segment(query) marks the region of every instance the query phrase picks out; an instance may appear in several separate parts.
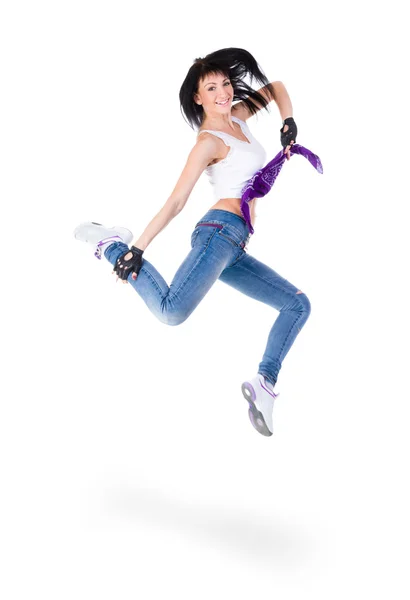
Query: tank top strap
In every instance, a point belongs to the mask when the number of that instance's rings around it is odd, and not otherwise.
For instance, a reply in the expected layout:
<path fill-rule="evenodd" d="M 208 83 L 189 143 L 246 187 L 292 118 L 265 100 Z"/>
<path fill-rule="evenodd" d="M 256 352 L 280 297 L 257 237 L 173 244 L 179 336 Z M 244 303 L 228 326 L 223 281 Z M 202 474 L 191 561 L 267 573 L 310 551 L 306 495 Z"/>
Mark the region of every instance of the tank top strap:
<path fill-rule="evenodd" d="M 244 121 L 238 118 L 239 117 L 232 116 L 232 120 L 236 121 L 240 126 L 242 130 L 242 132 L 246 132 L 245 136 L 249 138 L 247 139 L 253 138 L 252 133 L 246 121 Z"/>
<path fill-rule="evenodd" d="M 215 135 L 223 137 L 224 136 L 229 134 L 225 134 L 225 132 L 220 132 L 220 131 L 204 129 L 205 130 L 201 130 L 198 134 L 199 135 L 202 133 L 206 132 L 215 134 Z"/>
<path fill-rule="evenodd" d="M 232 120 L 242 124 L 245 124 L 246 126 L 246 122 L 233 115 L 231 115 Z"/>
<path fill-rule="evenodd" d="M 212 134 L 218 137 L 224 141 L 227 146 L 231 145 L 228 143 L 229 141 L 230 136 L 229 135 L 224 133 L 224 132 L 217 131 L 205 129 L 199 132 L 197 137 L 202 133 L 207 132 Z"/>

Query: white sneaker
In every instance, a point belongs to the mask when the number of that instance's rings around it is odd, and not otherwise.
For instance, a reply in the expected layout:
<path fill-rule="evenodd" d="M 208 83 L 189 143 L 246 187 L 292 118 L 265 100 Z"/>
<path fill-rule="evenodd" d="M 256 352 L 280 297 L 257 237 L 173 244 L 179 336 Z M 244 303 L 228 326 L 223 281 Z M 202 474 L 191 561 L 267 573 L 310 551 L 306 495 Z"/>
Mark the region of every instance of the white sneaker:
<path fill-rule="evenodd" d="M 273 434 L 273 420 L 272 415 L 274 402 L 279 393 L 277 394 L 273 391 L 273 387 L 271 383 L 265 379 L 264 375 L 258 374 L 253 379 L 244 382 L 241 387 L 243 395 L 249 404 L 249 417 L 252 424 L 257 431 L 263 435 L 270 436 Z"/>
<path fill-rule="evenodd" d="M 128 245 L 133 240 L 133 235 L 131 231 L 125 228 L 116 226 L 114 227 L 108 228 L 98 223 L 92 222 L 85 222 L 77 226 L 74 232 L 74 237 L 81 241 L 90 243 L 95 246 L 95 256 L 100 260 L 104 251 L 110 244 L 120 241 Z"/>

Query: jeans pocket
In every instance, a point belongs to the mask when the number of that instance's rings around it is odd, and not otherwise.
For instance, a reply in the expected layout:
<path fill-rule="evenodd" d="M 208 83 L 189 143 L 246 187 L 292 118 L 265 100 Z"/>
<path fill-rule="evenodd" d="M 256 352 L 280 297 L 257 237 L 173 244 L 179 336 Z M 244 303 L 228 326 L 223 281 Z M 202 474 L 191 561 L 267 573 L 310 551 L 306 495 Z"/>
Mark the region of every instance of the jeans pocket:
<path fill-rule="evenodd" d="M 218 236 L 228 241 L 233 245 L 236 247 L 239 247 L 239 243 L 225 231 L 223 233 L 221 230 L 218 232 Z"/>
<path fill-rule="evenodd" d="M 191 248 L 198 244 L 203 245 L 208 245 L 210 241 L 215 234 L 221 226 L 213 223 L 209 224 L 201 223 L 196 226 L 191 236 Z"/>
<path fill-rule="evenodd" d="M 237 248 L 245 249 L 246 246 L 250 236 L 246 236 L 245 240 L 243 240 L 243 236 L 238 233 L 234 233 L 226 226 L 218 231 L 218 236 L 228 241 Z"/>

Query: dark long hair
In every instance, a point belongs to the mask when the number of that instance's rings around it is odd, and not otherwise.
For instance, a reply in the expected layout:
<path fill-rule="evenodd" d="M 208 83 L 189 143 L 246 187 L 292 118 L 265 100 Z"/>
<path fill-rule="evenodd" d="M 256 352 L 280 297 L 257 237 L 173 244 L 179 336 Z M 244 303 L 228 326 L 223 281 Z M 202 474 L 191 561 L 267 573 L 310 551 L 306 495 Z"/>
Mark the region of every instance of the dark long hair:
<path fill-rule="evenodd" d="M 234 91 L 233 100 L 243 100 L 253 116 L 258 110 L 252 101 L 256 101 L 269 113 L 269 102 L 259 93 L 243 80 L 246 75 L 250 76 L 250 84 L 255 80 L 261 84 L 266 85 L 273 99 L 273 90 L 267 78 L 252 55 L 245 49 L 230 47 L 213 52 L 202 58 L 195 59 L 187 74 L 179 92 L 180 108 L 184 118 L 193 129 L 195 125 L 199 128 L 203 120 L 204 112 L 202 105 L 198 105 L 194 100 L 194 96 L 198 91 L 199 81 L 209 74 L 220 74 L 230 78 Z"/>

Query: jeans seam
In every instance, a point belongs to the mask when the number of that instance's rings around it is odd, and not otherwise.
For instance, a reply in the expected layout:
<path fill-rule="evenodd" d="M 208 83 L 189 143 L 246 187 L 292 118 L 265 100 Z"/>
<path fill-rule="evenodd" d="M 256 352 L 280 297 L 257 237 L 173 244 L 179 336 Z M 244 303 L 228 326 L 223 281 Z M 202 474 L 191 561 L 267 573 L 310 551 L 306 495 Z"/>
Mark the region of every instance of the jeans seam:
<path fill-rule="evenodd" d="M 281 356 L 284 348 L 289 337 L 292 331 L 297 324 L 299 320 L 303 317 L 303 312 L 300 312 L 296 317 L 294 322 L 290 328 L 287 336 L 282 345 L 278 354 L 278 360 L 281 360 Z M 251 272 L 252 274 L 266 283 L 271 287 L 279 289 L 286 294 L 292 295 L 292 293 L 285 289 L 280 286 L 276 286 L 262 276 L 256 273 L 251 271 L 245 267 L 243 267 L 247 271 Z"/>
<path fill-rule="evenodd" d="M 231 267 L 235 266 L 239 261 L 240 260 L 246 255 L 246 252 L 243 248 L 242 251 L 236 259 L 232 264 Z"/>
<path fill-rule="evenodd" d="M 195 263 L 190 271 L 181 283 L 178 289 L 173 292 L 173 293 L 176 297 L 180 291 L 185 285 L 187 281 L 192 273 L 196 268 L 201 261 L 205 254 L 216 232 L 216 230 L 215 230 L 210 237 L 203 251 L 199 256 L 197 261 Z"/>

